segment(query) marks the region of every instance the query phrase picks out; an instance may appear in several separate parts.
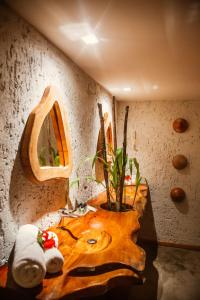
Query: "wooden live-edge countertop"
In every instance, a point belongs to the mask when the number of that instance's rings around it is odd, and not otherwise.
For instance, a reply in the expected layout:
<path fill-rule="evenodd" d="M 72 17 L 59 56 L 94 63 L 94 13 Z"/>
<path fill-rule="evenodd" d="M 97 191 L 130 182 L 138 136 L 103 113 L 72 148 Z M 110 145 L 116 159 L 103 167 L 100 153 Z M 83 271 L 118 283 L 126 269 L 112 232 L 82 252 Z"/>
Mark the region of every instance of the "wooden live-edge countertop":
<path fill-rule="evenodd" d="M 130 210 L 126 212 L 113 212 L 102 209 L 100 205 L 106 201 L 105 193 L 102 193 L 92 200 L 87 202 L 97 208 L 97 212 L 89 212 L 84 216 L 77 218 L 63 217 L 58 225 L 48 229 L 53 231 L 58 235 L 59 243 L 59 249 L 64 257 L 64 264 L 62 272 L 56 276 L 52 277 L 48 276 L 43 280 L 42 289 L 36 295 L 36 299 L 46 300 L 61 299 L 80 299 L 80 297 L 97 295 L 105 293 L 108 289 L 122 285 L 130 285 L 143 282 L 142 272 L 145 266 L 145 251 L 136 244 L 137 238 L 137 233 L 140 228 L 139 219 L 142 215 L 146 204 L 148 193 L 148 187 L 145 185 L 141 185 L 138 192 L 134 206 L 136 210 Z M 10 286 L 7 280 L 8 268 L 5 266 L 0 269 L 0 287 Z M 134 186 L 128 186 L 125 193 L 126 197 L 126 203 L 132 204 L 134 196 Z M 93 244 L 87 243 L 92 239 L 96 242 Z"/>

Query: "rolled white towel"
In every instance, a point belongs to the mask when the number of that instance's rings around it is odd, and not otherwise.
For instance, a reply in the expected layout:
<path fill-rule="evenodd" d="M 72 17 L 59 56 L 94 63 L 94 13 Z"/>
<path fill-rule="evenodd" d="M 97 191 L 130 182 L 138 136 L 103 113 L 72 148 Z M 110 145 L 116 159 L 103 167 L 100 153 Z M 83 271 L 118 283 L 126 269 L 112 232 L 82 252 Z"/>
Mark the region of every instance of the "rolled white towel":
<path fill-rule="evenodd" d="M 38 229 L 36 226 L 29 224 L 20 227 L 16 239 L 14 253 L 14 258 L 12 266 L 12 274 L 14 279 L 16 283 L 22 287 L 27 288 L 31 288 L 39 285 L 44 278 L 46 273 L 46 268 L 43 250 L 37 241 Z"/>
<path fill-rule="evenodd" d="M 47 272 L 52 274 L 61 271 L 63 266 L 64 260 L 63 256 L 59 250 L 55 247 L 53 247 L 53 248 L 45 250 L 44 254 L 46 267 Z"/>
<path fill-rule="evenodd" d="M 50 231 L 43 231 L 42 237 L 43 243 L 44 255 L 47 273 L 56 273 L 62 270 L 64 259 L 61 253 L 57 248 L 58 248 L 58 237 L 54 232 Z"/>

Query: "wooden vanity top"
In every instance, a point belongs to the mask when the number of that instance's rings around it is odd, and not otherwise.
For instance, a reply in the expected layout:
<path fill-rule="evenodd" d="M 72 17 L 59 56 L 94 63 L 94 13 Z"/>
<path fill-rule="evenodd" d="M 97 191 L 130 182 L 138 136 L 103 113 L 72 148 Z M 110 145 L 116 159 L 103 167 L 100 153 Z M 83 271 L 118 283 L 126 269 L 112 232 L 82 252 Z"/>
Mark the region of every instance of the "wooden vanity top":
<path fill-rule="evenodd" d="M 50 278 L 46 277 L 43 281 L 42 290 L 36 295 L 36 299 L 48 300 L 55 299 L 79 299 L 82 297 L 103 294 L 110 288 L 122 285 L 130 285 L 143 282 L 142 272 L 145 266 L 145 251 L 136 244 L 137 238 L 137 233 L 140 228 L 139 219 L 143 212 L 147 199 L 148 190 L 147 186 L 143 185 L 139 188 L 138 195 L 135 202 L 135 210 L 131 210 L 126 212 L 115 212 L 104 210 L 99 206 L 106 201 L 104 192 L 88 203 L 98 208 L 96 212 L 89 212 L 84 216 L 77 218 L 63 217 L 58 225 L 54 226 L 49 229 L 57 234 L 59 239 L 59 249 L 62 253 L 64 257 L 64 264 L 62 273 Z M 134 187 L 130 186 L 126 188 L 126 199 L 127 203 L 132 203 L 134 195 Z M 5 269 L 3 274 L 4 278 L 0 284 L 5 286 Z"/>

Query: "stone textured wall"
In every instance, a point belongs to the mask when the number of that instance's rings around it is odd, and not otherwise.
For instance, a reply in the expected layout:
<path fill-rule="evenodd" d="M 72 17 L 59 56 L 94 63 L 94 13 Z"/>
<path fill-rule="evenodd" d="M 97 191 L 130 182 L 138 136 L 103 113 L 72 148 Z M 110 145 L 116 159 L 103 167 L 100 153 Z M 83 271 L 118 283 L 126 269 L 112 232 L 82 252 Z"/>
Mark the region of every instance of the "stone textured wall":
<path fill-rule="evenodd" d="M 65 205 L 65 183 L 61 181 L 56 181 L 39 186 L 31 183 L 24 176 L 19 157 L 19 147 L 22 134 L 29 114 L 38 103 L 46 86 L 52 84 L 58 87 L 67 111 L 71 140 L 73 160 L 73 177 L 76 169 L 83 158 L 95 152 L 99 126 L 97 102 L 102 102 L 105 111 L 111 113 L 111 96 L 100 86 L 79 68 L 68 58 L 48 41 L 31 26 L 4 6 L 0 6 L 0 103 L 1 107 L 0 112 L 0 259 L 7 257 L 13 245 L 19 225 L 30 222 L 45 227 L 58 221 L 59 215 L 56 211 Z M 200 165 L 199 155 L 200 143 L 200 102 L 187 101 L 177 102 L 145 102 L 129 102 L 130 108 L 128 139 L 128 150 L 130 154 L 136 156 L 140 162 L 142 174 L 148 179 L 151 192 L 151 201 L 148 205 L 143 221 L 141 235 L 145 238 L 157 238 L 163 241 L 186 244 L 200 245 L 199 219 L 200 211 L 200 187 L 199 183 Z M 190 127 L 188 131 L 182 134 L 175 133 L 172 128 L 172 121 L 178 117 L 184 117 L 189 121 Z M 171 159 L 178 153 L 185 155 L 189 161 L 189 166 L 180 172 L 172 168 Z M 172 202 L 169 195 L 173 186 L 183 187 L 187 195 L 186 200 L 181 203 Z M 118 122 L 119 144 L 122 139 L 122 133 L 125 102 L 118 102 Z M 99 192 L 96 186 L 89 186 L 84 183 L 81 192 L 81 201 Z M 89 172 L 89 165 L 80 171 L 84 174 Z"/>
<path fill-rule="evenodd" d="M 19 157 L 19 146 L 23 131 L 29 114 L 38 103 L 44 91 L 45 87 L 52 84 L 58 87 L 68 115 L 68 123 L 70 132 L 73 160 L 73 174 L 82 158 L 95 153 L 99 127 L 99 122 L 97 106 L 97 102 L 101 102 L 105 111 L 112 114 L 111 105 L 111 96 L 100 86 L 79 68 L 68 58 L 48 41 L 31 26 L 4 6 L 0 6 L 0 114 L 0 259 L 7 257 L 15 239 L 16 232 L 20 224 L 32 222 L 44 227 L 58 221 L 59 215 L 56 211 L 65 205 L 65 183 L 61 181 L 53 182 L 39 186 L 31 183 L 24 176 Z M 82 200 L 86 199 L 97 192 L 95 186 L 87 187 L 83 182 Z M 82 173 L 90 172 L 88 165 Z"/>
<path fill-rule="evenodd" d="M 148 205 L 143 221 L 143 225 L 141 235 L 143 238 L 152 239 L 180 244 L 196 245 L 200 246 L 200 229 L 199 225 L 200 207 L 200 186 L 199 182 L 200 170 L 200 161 L 199 157 L 200 145 L 200 102 L 190 101 L 158 101 L 147 101 L 145 102 L 118 102 L 118 127 L 119 141 L 122 142 L 122 136 L 123 122 L 125 106 L 129 104 L 130 108 L 128 131 L 128 151 L 130 155 L 137 157 L 140 163 L 141 171 L 142 175 L 146 177 L 150 185 L 151 201 Z M 185 190 L 187 197 L 182 203 L 174 203 L 170 198 L 170 189 L 175 186 L 180 186 Z M 186 132 L 181 134 L 174 131 L 172 127 L 173 122 L 177 117 L 182 117 L 189 121 L 190 127 Z M 178 171 L 172 165 L 172 158 L 177 154 L 183 154 L 188 158 L 189 164 L 185 169 Z"/>

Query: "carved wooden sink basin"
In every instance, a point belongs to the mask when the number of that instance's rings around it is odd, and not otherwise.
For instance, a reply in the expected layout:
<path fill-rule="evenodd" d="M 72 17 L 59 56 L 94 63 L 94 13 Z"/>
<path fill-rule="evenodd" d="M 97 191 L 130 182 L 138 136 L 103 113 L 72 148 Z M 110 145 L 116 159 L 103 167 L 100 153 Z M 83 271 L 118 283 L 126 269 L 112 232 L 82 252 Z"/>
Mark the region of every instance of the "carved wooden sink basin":
<path fill-rule="evenodd" d="M 145 255 L 144 251 L 132 241 L 133 233 L 138 231 L 140 227 L 138 220 L 138 215 L 137 211 L 130 211 L 121 213 L 112 212 L 100 209 L 95 213 L 90 213 L 85 216 L 78 219 L 63 218 L 61 222 L 57 228 L 50 228 L 57 233 L 61 242 L 60 249 L 65 255 L 65 267 L 68 273 L 82 272 L 87 271 L 100 272 L 100 268 L 105 271 L 105 267 L 109 267 L 109 269 L 115 269 L 124 266 L 131 268 L 137 272 L 144 270 Z"/>
<path fill-rule="evenodd" d="M 139 209 L 123 212 L 113 212 L 102 209 L 100 206 L 105 200 L 105 193 L 100 194 L 96 199 L 89 201 L 90 205 L 96 206 L 98 212 L 90 212 L 85 216 L 78 218 L 63 217 L 58 225 L 50 228 L 50 230 L 55 232 L 59 238 L 59 249 L 62 253 L 64 257 L 64 261 L 63 272 L 55 277 L 48 277 L 43 280 L 42 290 L 34 296 L 38 299 L 44 300 L 67 299 L 78 299 L 89 296 L 102 294 L 112 287 L 123 285 L 130 285 L 143 282 L 142 272 L 145 266 L 145 251 L 136 244 L 137 238 L 137 233 L 140 227 L 139 220 L 147 199 L 147 194 L 148 188 L 139 191 L 136 201 Z M 127 189 L 127 203 L 134 195 L 132 190 Z"/>

